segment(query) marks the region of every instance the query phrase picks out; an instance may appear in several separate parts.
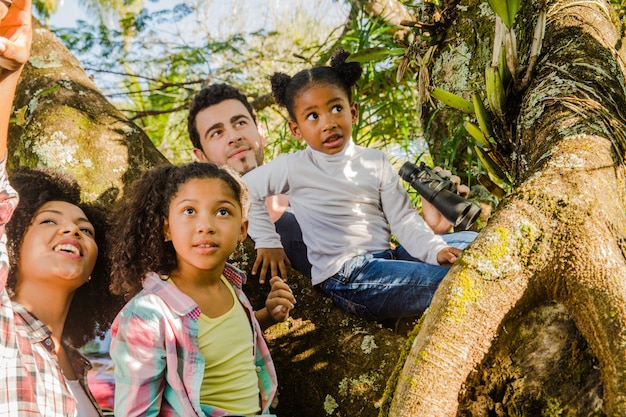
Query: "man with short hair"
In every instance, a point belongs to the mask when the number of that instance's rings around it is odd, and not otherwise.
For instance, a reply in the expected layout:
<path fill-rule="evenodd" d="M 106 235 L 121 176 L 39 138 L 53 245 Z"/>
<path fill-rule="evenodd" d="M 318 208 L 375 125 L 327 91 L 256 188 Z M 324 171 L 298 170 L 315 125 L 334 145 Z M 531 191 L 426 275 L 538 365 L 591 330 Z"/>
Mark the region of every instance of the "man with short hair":
<path fill-rule="evenodd" d="M 188 132 L 194 148 L 193 153 L 199 161 L 215 163 L 219 165 L 227 164 L 243 175 L 264 163 L 265 134 L 264 126 L 258 123 L 253 109 L 245 95 L 235 88 L 226 84 L 215 84 L 204 88 L 195 96 L 189 108 L 188 123 Z M 306 247 L 302 239 L 301 229 L 289 207 L 288 197 L 283 194 L 266 198 L 268 210 L 279 234 L 287 258 L 285 262 L 304 275 L 311 278 L 311 266 L 306 255 Z M 286 271 L 281 270 L 281 276 L 286 277 Z M 273 266 L 273 270 L 278 270 L 278 266 Z"/>

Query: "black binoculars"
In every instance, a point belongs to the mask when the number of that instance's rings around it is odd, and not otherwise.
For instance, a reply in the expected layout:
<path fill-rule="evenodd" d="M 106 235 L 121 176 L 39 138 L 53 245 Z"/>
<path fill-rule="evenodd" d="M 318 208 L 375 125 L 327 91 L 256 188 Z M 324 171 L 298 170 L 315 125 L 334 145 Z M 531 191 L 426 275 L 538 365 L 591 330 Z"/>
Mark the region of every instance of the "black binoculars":
<path fill-rule="evenodd" d="M 407 161 L 399 170 L 399 174 L 403 180 L 407 181 L 420 195 L 436 207 L 448 221 L 452 223 L 454 227 L 463 230 L 467 230 L 480 214 L 481 210 L 480 206 L 475 203 L 456 194 L 455 184 L 448 178 L 438 175 L 436 171 L 425 165 L 422 161 L 419 166 Z"/>

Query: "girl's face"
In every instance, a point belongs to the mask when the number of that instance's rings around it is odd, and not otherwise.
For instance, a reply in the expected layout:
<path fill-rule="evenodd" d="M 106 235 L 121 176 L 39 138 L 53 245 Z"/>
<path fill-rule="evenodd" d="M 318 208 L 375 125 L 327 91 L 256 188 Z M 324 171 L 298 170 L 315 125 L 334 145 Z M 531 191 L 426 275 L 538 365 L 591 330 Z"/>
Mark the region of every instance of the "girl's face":
<path fill-rule="evenodd" d="M 356 122 L 358 114 L 356 103 L 350 104 L 346 93 L 339 87 L 333 84 L 313 85 L 301 92 L 295 97 L 293 113 L 297 120 L 288 122 L 292 133 L 299 140 L 304 139 L 309 146 L 315 150 L 331 155 L 341 152 L 349 141 L 352 133 L 352 124 Z"/>
<path fill-rule="evenodd" d="M 95 266 L 98 253 L 98 248 L 95 239 L 95 231 L 93 226 L 80 208 L 70 203 L 59 201 L 51 201 L 44 204 L 35 214 L 30 224 L 26 230 L 21 244 L 16 273 L 18 287 L 26 280 L 47 280 L 45 282 L 66 283 L 71 289 L 75 289 L 87 282 Z"/>
<path fill-rule="evenodd" d="M 221 272 L 227 259 L 235 250 L 237 242 L 245 238 L 247 231 L 247 224 L 243 221 L 241 204 L 228 184 L 219 179 L 210 178 L 192 179 L 180 186 L 178 192 L 171 201 L 168 216 L 164 223 L 164 234 L 167 239 L 171 239 L 177 255 L 178 271 L 183 275 L 189 275 L 208 270 Z"/>

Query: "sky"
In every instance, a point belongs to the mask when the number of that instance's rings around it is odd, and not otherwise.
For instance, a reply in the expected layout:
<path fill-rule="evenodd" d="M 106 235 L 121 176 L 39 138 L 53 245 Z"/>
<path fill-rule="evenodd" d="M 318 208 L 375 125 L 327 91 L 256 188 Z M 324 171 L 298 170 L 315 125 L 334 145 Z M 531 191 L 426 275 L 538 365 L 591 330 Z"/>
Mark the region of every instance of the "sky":
<path fill-rule="evenodd" d="M 79 20 L 91 21 L 78 2 L 78 0 L 60 0 L 57 12 L 51 16 L 50 21 L 51 27 L 72 27 L 76 26 L 76 21 Z M 318 0 L 311 3 L 311 10 L 321 19 L 340 22 L 345 21 L 347 10 L 339 2 L 332 0 Z M 176 3 L 172 0 L 150 0 L 144 2 L 144 6 L 150 10 L 165 9 Z M 255 12 L 260 9 L 252 4 L 257 3 L 259 0 L 241 0 L 232 2 L 244 8 L 243 12 Z M 278 7 L 284 7 L 284 0 L 260 0 L 261 2 L 276 3 L 272 4 L 266 3 L 260 10 L 262 10 L 269 6 Z M 258 22 L 263 20 L 257 15 L 254 20 Z M 226 15 L 231 13 L 231 10 L 222 10 Z M 223 3 L 225 7 L 229 3 Z M 252 5 L 248 8 L 248 4 Z"/>
<path fill-rule="evenodd" d="M 74 26 L 75 21 L 78 19 L 86 20 L 85 15 L 79 7 L 76 0 L 61 0 L 57 13 L 51 16 L 50 22 L 51 26 L 58 27 L 69 27 Z"/>

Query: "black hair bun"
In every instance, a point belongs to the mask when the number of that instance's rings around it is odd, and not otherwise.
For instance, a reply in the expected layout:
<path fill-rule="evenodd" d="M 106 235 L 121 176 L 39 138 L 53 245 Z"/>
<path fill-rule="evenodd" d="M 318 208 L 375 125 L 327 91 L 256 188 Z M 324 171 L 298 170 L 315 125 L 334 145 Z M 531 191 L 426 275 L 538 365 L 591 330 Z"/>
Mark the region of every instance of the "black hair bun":
<path fill-rule="evenodd" d="M 362 75 L 362 68 L 359 62 L 345 62 L 351 54 L 342 48 L 339 48 L 332 53 L 330 65 L 350 87 L 351 86 L 355 85 Z"/>
<path fill-rule="evenodd" d="M 291 77 L 287 74 L 276 72 L 271 76 L 271 80 L 272 94 L 275 101 L 279 106 L 286 106 L 286 91 L 287 87 L 291 81 Z"/>

